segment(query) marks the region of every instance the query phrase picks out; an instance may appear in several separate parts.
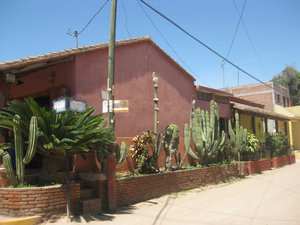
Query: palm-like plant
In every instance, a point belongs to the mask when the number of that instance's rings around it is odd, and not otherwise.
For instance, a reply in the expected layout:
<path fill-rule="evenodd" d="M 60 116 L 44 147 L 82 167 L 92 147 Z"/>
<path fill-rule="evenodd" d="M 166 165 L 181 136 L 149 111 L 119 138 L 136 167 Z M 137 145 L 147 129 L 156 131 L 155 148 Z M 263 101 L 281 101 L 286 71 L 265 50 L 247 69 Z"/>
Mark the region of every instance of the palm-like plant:
<path fill-rule="evenodd" d="M 115 144 L 115 136 L 112 129 L 104 126 L 105 118 L 101 115 L 94 115 L 95 110 L 93 108 L 89 108 L 84 112 L 80 113 L 70 112 L 64 112 L 57 115 L 56 110 L 48 111 L 44 108 L 39 106 L 32 98 L 26 98 L 23 103 L 16 101 L 12 101 L 8 102 L 7 106 L 0 109 L 0 127 L 12 130 L 13 126 L 19 126 L 20 129 L 24 138 L 27 139 L 29 135 L 28 130 L 31 116 L 36 116 L 39 124 L 39 138 L 37 150 L 40 154 L 44 155 L 44 166 L 51 158 L 64 159 L 66 149 L 71 154 L 80 154 L 94 150 L 101 154 L 106 155 L 111 154 L 107 149 Z M 14 124 L 13 119 L 17 113 L 20 117 L 19 124 Z"/>

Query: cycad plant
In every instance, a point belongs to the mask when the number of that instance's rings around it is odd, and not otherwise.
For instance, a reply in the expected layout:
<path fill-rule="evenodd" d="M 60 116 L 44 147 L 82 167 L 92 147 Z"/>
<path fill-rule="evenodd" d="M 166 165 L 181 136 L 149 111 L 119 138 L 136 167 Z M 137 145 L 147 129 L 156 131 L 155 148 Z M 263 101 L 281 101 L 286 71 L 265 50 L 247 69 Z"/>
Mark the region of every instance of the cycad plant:
<path fill-rule="evenodd" d="M 29 133 L 28 131 L 31 117 L 35 116 L 38 122 L 39 128 L 38 132 L 39 140 L 37 144 L 37 152 L 44 155 L 43 166 L 41 173 L 41 178 L 48 178 L 51 182 L 51 177 L 58 169 L 58 161 L 65 159 L 65 151 L 67 150 L 71 154 L 80 154 L 92 151 L 94 150 L 103 155 L 107 155 L 110 153 L 107 149 L 115 144 L 115 136 L 112 129 L 104 126 L 105 118 L 101 115 L 94 115 L 95 110 L 93 108 L 89 108 L 84 112 L 81 113 L 69 112 L 68 111 L 57 114 L 55 110 L 48 111 L 44 108 L 39 106 L 32 98 L 26 98 L 23 103 L 16 101 L 12 101 L 8 102 L 7 106 L 0 110 L 0 127 L 12 130 L 14 126 L 18 126 L 24 139 L 28 139 Z M 19 124 L 15 124 L 13 120 L 15 114 L 20 115 Z"/>

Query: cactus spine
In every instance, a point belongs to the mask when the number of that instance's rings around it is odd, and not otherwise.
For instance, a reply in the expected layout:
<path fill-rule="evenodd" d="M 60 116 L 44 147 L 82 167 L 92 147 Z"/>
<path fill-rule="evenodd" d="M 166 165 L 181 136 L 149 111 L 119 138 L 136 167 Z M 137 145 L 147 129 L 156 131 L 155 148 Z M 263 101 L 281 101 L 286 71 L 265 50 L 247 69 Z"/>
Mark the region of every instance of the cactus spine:
<path fill-rule="evenodd" d="M 170 171 L 171 169 L 172 171 L 172 158 L 173 156 L 177 151 L 178 150 L 179 138 L 178 134 L 179 130 L 178 126 L 174 124 L 170 124 L 166 129 L 165 139 L 164 142 L 164 146 L 166 153 L 166 169 Z"/>
<path fill-rule="evenodd" d="M 29 141 L 27 150 L 24 159 L 23 157 L 24 153 L 23 150 L 23 146 L 22 135 L 20 130 L 18 126 L 20 117 L 17 114 L 14 120 L 15 126 L 14 125 L 15 147 L 16 169 L 16 173 L 14 172 L 9 154 L 5 154 L 3 157 L 5 169 L 6 169 L 7 175 L 12 185 L 22 184 L 24 183 L 25 169 L 25 165 L 29 163 L 32 159 L 36 152 L 37 142 L 37 127 L 38 129 L 37 120 L 35 116 L 31 118 L 29 130 Z"/>
<path fill-rule="evenodd" d="M 207 111 L 201 110 L 198 107 L 195 112 L 195 116 L 193 121 L 193 125 L 192 134 L 196 149 L 197 150 L 198 160 L 201 165 L 207 165 L 207 158 L 214 156 L 217 152 L 218 148 L 220 148 L 224 145 L 226 136 L 223 130 L 220 136 L 219 113 L 217 104 L 213 101 L 210 102 L 210 115 Z"/>
<path fill-rule="evenodd" d="M 239 125 L 239 117 L 238 113 L 235 113 L 235 130 L 232 129 L 231 121 L 228 121 L 228 127 L 230 139 L 231 142 L 234 147 L 233 148 L 235 152 L 238 156 L 238 161 L 240 161 L 240 157 L 241 153 L 245 148 L 247 143 L 247 137 L 248 133 L 246 128 L 245 130 L 242 126 Z"/>

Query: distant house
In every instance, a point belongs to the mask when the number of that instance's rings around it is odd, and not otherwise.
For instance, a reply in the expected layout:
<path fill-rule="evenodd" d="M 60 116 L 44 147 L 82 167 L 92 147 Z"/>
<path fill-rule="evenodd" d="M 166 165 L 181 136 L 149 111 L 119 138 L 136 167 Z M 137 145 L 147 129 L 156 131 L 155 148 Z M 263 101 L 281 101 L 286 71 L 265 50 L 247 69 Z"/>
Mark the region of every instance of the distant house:
<path fill-rule="evenodd" d="M 248 85 L 244 85 L 235 87 L 233 87 L 222 89 L 223 90 L 233 94 L 236 96 L 250 101 L 259 103 L 265 105 L 264 109 L 271 111 L 275 111 L 274 107 L 276 106 L 274 105 L 279 105 L 283 107 L 287 107 L 291 106 L 290 98 L 288 89 L 273 82 L 267 82 L 266 85 L 261 83 Z"/>

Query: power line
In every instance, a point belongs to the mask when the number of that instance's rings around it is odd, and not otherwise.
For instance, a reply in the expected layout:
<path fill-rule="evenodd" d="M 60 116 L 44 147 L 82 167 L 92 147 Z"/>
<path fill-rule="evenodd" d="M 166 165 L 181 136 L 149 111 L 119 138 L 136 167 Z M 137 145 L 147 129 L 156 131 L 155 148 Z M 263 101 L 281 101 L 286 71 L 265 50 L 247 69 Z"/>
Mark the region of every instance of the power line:
<path fill-rule="evenodd" d="M 106 1 L 101 7 L 94 15 L 85 26 L 79 33 L 78 31 L 78 35 L 80 35 L 89 25 L 92 21 L 101 11 L 108 2 L 110 0 L 106 0 Z"/>
<path fill-rule="evenodd" d="M 130 37 L 131 39 L 132 37 L 132 36 L 128 29 L 128 17 L 127 12 L 122 0 L 121 0 L 121 4 L 125 14 L 125 20 L 126 30 L 128 34 Z"/>
<path fill-rule="evenodd" d="M 262 63 L 254 46 L 252 39 L 250 37 L 248 30 L 247 30 L 245 25 L 243 21 L 243 19 L 241 19 L 241 22 L 245 31 L 251 46 L 255 54 L 259 64 L 260 64 L 261 67 L 263 72 L 267 79 L 269 79 L 266 72 L 264 67 Z M 240 15 L 240 13 L 236 3 L 235 0 L 233 0 L 235 7 L 239 15 Z"/>
<path fill-rule="evenodd" d="M 73 33 L 72 35 L 70 28 L 69 29 L 67 33 L 69 35 L 76 38 L 76 47 L 78 47 L 78 37 L 89 25 L 92 21 L 101 11 L 108 2 L 110 0 L 106 0 L 106 1 L 100 8 L 92 17 L 87 24 L 83 27 L 81 31 L 79 33 L 76 29 Z"/>
<path fill-rule="evenodd" d="M 241 14 L 240 15 L 236 28 L 234 33 L 233 38 L 231 42 L 230 47 L 227 53 L 226 57 L 227 59 L 231 51 L 236 35 L 241 21 L 243 14 L 246 4 L 247 0 L 245 0 L 244 3 Z"/>
<path fill-rule="evenodd" d="M 149 8 L 165 19 L 183 32 L 202 45 L 218 56 L 223 59 L 234 67 L 238 69 L 250 77 L 259 82 L 267 86 L 272 89 L 273 89 L 272 86 L 269 85 L 252 75 L 243 69 L 236 65 L 234 63 L 227 59 L 219 53 L 191 34 L 177 24 L 173 21 L 157 10 L 155 9 L 144 1 L 142 0 L 138 0 L 140 1 Z"/>
<path fill-rule="evenodd" d="M 153 26 L 162 38 L 177 57 L 192 73 L 198 77 L 201 82 L 202 80 L 202 83 L 207 84 L 205 85 L 212 86 L 210 85 L 206 82 L 190 68 L 185 62 L 178 54 L 171 45 L 160 31 L 151 18 L 147 13 L 138 0 L 136 0 L 142 10 Z"/>

